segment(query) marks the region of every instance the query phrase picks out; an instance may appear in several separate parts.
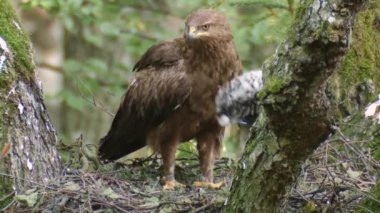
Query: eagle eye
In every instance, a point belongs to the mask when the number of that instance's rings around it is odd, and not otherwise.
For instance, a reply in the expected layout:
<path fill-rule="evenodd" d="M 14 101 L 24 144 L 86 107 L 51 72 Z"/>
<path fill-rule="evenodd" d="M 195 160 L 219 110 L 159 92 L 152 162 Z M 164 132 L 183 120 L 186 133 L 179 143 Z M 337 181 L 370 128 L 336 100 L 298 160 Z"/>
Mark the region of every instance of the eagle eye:
<path fill-rule="evenodd" d="M 207 31 L 209 29 L 210 25 L 211 24 L 206 24 L 201 26 L 202 30 Z"/>

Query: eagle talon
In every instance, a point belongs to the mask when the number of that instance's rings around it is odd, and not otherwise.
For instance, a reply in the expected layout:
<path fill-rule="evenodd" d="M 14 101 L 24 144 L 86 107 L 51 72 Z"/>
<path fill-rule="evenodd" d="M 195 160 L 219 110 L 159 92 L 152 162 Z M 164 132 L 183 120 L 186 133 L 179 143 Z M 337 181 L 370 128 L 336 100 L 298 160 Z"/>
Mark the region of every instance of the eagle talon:
<path fill-rule="evenodd" d="M 184 188 L 185 186 L 185 185 L 181 183 L 176 181 L 177 180 L 168 180 L 166 181 L 165 182 L 165 183 L 163 187 L 163 190 L 174 190 L 176 188 Z"/>
<path fill-rule="evenodd" d="M 224 181 L 219 181 L 221 182 L 216 183 L 201 181 L 195 181 L 193 184 L 194 187 L 201 188 L 207 188 L 216 189 L 220 189 L 225 185 Z"/>

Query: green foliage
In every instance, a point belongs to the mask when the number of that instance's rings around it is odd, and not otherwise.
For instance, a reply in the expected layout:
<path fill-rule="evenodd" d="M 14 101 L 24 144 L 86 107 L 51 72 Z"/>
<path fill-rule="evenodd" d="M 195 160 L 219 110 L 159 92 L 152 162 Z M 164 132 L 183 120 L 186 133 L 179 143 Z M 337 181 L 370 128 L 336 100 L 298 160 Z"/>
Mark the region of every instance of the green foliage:
<path fill-rule="evenodd" d="M 280 0 L 260 1 L 248 1 L 234 0 L 222 5 L 219 9 L 228 15 L 234 35 L 234 38 L 239 54 L 244 65 L 248 69 L 259 68 L 265 59 L 271 55 L 278 43 L 286 38 L 290 24 L 293 18 L 293 12 L 296 5 L 291 1 Z"/>
<path fill-rule="evenodd" d="M 183 21 L 188 13 L 197 8 L 204 7 L 215 7 L 228 16 L 234 34 L 235 44 L 246 67 L 259 67 L 267 54 L 257 54 L 259 59 L 252 58 L 258 50 L 272 44 L 277 43 L 285 38 L 295 5 L 293 1 L 278 0 L 264 1 L 245 1 L 233 0 L 229 1 L 213 0 L 180 1 L 172 2 L 160 1 L 161 6 L 153 2 L 125 1 L 111 1 L 93 0 L 89 1 L 79 0 L 30 0 L 25 4 L 25 8 L 42 7 L 58 17 L 69 32 L 82 28 L 81 33 L 85 41 L 102 49 L 109 44 L 109 40 L 116 40 L 125 45 L 122 51 L 130 54 L 132 58 L 131 62 L 126 62 L 124 69 L 130 70 L 134 63 L 145 51 L 151 45 L 160 40 L 171 39 L 180 36 L 183 30 Z"/>
<path fill-rule="evenodd" d="M 119 97 L 124 93 L 123 86 L 121 81 L 122 77 L 122 72 L 108 72 L 108 66 L 105 61 L 99 58 L 89 58 L 82 61 L 71 59 L 67 59 L 64 64 L 63 67 L 65 71 L 65 75 L 66 79 L 73 87 L 72 89 L 63 89 L 59 95 L 66 104 L 71 107 L 78 110 L 82 110 L 88 104 L 93 102 L 92 98 L 97 91 L 104 89 L 111 90 L 114 95 Z M 102 76 L 104 78 L 98 78 Z"/>
<path fill-rule="evenodd" d="M 177 155 L 178 158 L 192 158 L 197 157 L 197 150 L 195 141 L 191 141 L 186 143 L 181 143 L 178 150 Z"/>

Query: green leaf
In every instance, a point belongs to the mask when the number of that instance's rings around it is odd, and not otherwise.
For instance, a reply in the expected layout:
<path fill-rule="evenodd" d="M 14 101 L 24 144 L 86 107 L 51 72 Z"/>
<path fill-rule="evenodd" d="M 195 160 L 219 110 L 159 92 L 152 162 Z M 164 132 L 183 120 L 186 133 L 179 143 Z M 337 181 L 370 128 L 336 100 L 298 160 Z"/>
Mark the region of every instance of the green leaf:
<path fill-rule="evenodd" d="M 98 58 L 90 58 L 86 63 L 90 71 L 92 71 L 98 73 L 105 73 L 109 70 L 108 69 L 107 65 L 105 61 Z"/>
<path fill-rule="evenodd" d="M 86 41 L 98 47 L 101 47 L 103 44 L 103 40 L 102 36 L 98 33 L 98 34 L 93 32 L 91 29 L 86 28 L 84 29 L 84 33 L 83 35 Z"/>
<path fill-rule="evenodd" d="M 82 97 L 77 96 L 77 94 L 75 94 L 72 92 L 67 90 L 63 90 L 61 93 L 61 95 L 63 99 L 64 102 L 70 107 L 78 110 L 82 110 L 85 105 L 85 102 Z"/>
<path fill-rule="evenodd" d="M 112 36 L 118 36 L 120 33 L 120 31 L 117 25 L 116 27 L 115 25 L 108 22 L 104 22 L 102 23 L 101 23 L 99 27 L 101 32 L 105 34 L 105 35 Z"/>
<path fill-rule="evenodd" d="M 80 62 L 73 59 L 69 59 L 65 60 L 65 61 L 63 65 L 63 68 L 65 72 L 65 74 L 71 73 L 75 73 L 81 69 L 82 65 Z"/>
<path fill-rule="evenodd" d="M 75 23 L 74 25 L 74 19 L 73 21 L 72 17 L 68 16 L 61 16 L 61 19 L 62 23 L 66 30 L 71 31 L 73 31 L 74 27 Z"/>

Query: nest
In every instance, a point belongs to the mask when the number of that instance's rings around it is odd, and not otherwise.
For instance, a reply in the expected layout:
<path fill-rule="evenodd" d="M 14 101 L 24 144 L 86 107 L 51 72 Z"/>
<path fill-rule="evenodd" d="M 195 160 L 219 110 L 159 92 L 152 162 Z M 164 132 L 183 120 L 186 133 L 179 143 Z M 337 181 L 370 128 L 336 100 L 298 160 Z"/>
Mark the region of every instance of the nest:
<path fill-rule="evenodd" d="M 160 169 L 159 158 L 136 159 L 129 160 L 122 164 L 114 164 L 105 168 L 101 168 L 105 171 L 89 172 L 85 172 L 81 170 L 74 170 L 66 169 L 63 175 L 50 183 L 45 185 L 38 185 L 21 195 L 17 195 L 13 201 L 6 208 L 7 211 L 14 212 L 28 212 L 32 211 L 43 212 L 162 212 L 211 212 L 220 211 L 228 194 L 228 188 L 231 183 L 232 171 L 232 161 L 226 158 L 223 158 L 216 161 L 215 172 L 215 181 L 225 181 L 226 186 L 220 190 L 198 188 L 192 187 L 192 182 L 198 179 L 200 173 L 198 159 L 194 158 L 183 158 L 177 159 L 176 176 L 176 180 L 187 186 L 171 191 L 163 191 L 160 179 Z"/>
<path fill-rule="evenodd" d="M 127 160 L 126 163 L 108 165 L 95 172 L 86 172 L 79 170 L 65 169 L 62 176 L 45 185 L 30 182 L 33 188 L 20 195 L 10 194 L 0 199 L 0 201 L 9 200 L 3 210 L 14 212 L 28 212 L 32 211 L 43 212 L 194 212 L 220 212 L 228 195 L 231 184 L 235 164 L 231 159 L 223 158 L 216 161 L 214 173 L 216 183 L 223 180 L 227 185 L 220 190 L 193 188 L 192 182 L 200 179 L 199 160 L 194 156 L 176 159 L 176 179 L 187 186 L 173 191 L 163 191 L 160 179 L 160 159 L 155 157 Z M 367 198 L 375 199 L 369 192 L 376 183 L 377 171 L 380 166 L 379 162 L 371 158 L 371 137 L 366 140 L 344 135 L 340 129 L 336 129 L 335 134 L 324 142 L 309 158 L 302 166 L 302 170 L 295 185 L 286 196 L 282 209 L 286 212 L 350 212 L 362 208 L 360 201 Z"/>
<path fill-rule="evenodd" d="M 353 137 L 346 136 L 340 129 L 336 129 L 334 136 L 325 141 L 321 146 L 317 148 L 307 161 L 303 164 L 301 173 L 296 184 L 292 189 L 287 197 L 284 208 L 286 212 L 353 212 L 358 209 L 366 210 L 360 205 L 360 201 L 367 198 L 374 199 L 369 192 L 375 186 L 377 179 L 377 174 L 376 169 L 380 168 L 380 163 L 372 158 L 370 146 L 371 142 L 371 138 L 358 140 Z"/>

